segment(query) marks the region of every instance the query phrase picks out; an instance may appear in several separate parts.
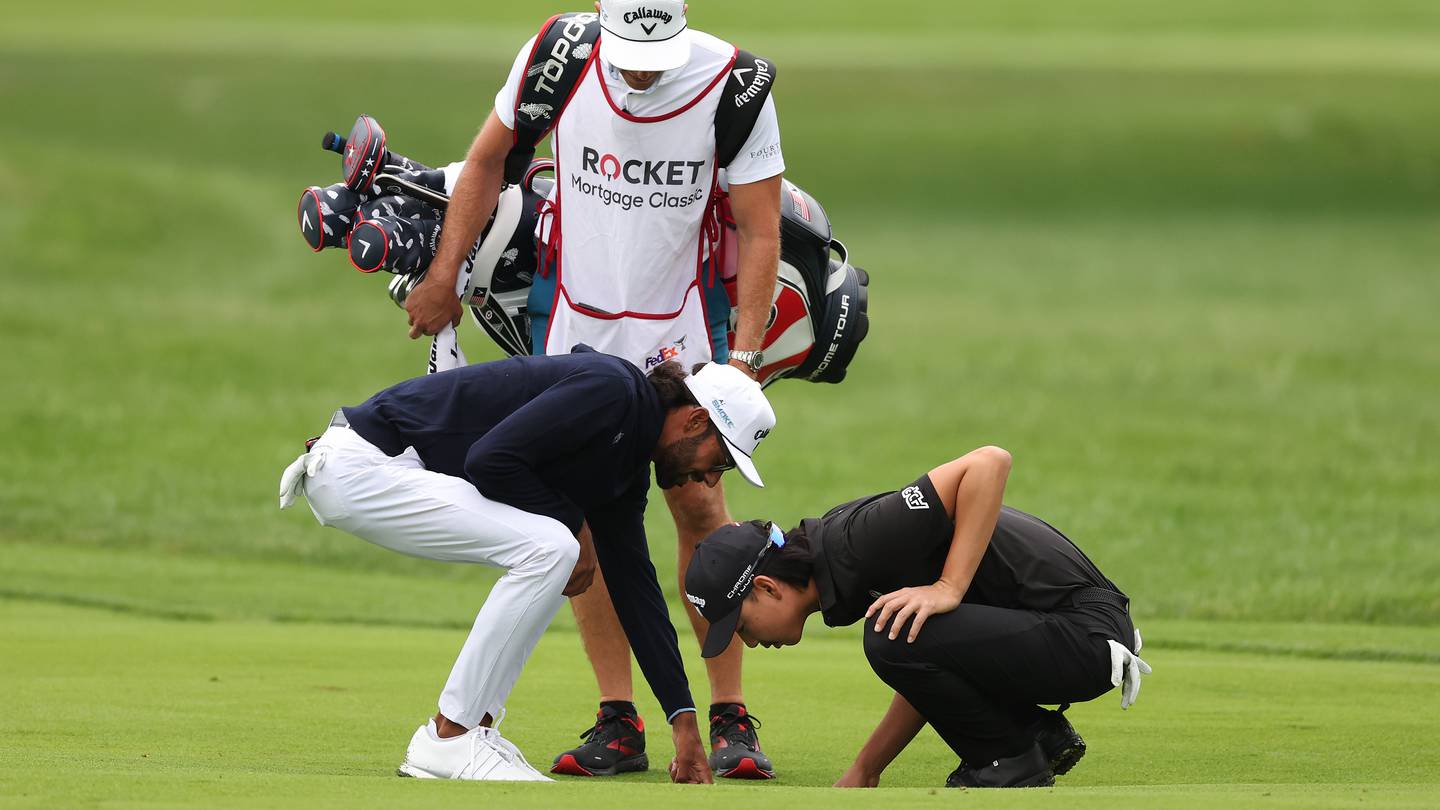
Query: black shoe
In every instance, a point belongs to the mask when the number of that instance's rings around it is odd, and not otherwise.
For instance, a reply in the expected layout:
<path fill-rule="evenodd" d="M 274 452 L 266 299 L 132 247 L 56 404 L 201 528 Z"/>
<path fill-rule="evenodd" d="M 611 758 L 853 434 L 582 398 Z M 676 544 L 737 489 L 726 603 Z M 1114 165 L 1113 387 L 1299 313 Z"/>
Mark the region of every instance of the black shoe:
<path fill-rule="evenodd" d="M 1086 743 L 1064 716 L 1063 712 L 1069 707 L 1067 703 L 1057 711 L 1046 711 L 1045 716 L 1031 726 L 1035 739 L 1048 761 L 1051 769 L 1056 776 L 1064 775 L 1070 771 L 1086 753 Z"/>
<path fill-rule="evenodd" d="M 710 767 L 716 776 L 727 778 L 750 779 L 769 779 L 775 776 L 771 760 L 761 751 L 756 730 L 760 725 L 759 720 L 748 713 L 744 704 L 729 703 L 711 705 L 710 736 L 712 751 L 708 759 Z"/>
<path fill-rule="evenodd" d="M 644 724 L 632 706 L 627 710 L 608 703 L 601 706 L 595 725 L 580 734 L 585 744 L 556 756 L 551 769 L 552 773 L 576 776 L 611 776 L 625 772 L 648 770 L 648 758 L 645 752 Z"/>
<path fill-rule="evenodd" d="M 1054 784 L 1054 775 L 1038 743 L 1025 752 L 1017 756 L 984 762 L 977 767 L 963 761 L 947 778 L 945 787 L 988 788 L 1025 787 L 1048 787 Z"/>

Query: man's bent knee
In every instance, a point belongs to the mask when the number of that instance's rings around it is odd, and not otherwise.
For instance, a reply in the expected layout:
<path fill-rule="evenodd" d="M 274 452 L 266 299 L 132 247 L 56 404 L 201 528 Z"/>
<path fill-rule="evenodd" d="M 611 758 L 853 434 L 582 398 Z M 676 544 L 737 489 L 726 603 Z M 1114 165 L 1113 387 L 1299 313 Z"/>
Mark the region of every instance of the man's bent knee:
<path fill-rule="evenodd" d="M 878 674 L 900 668 L 909 668 L 921 663 L 914 654 L 914 646 L 908 643 L 903 635 L 893 640 L 889 638 L 887 632 L 874 630 L 871 620 L 867 620 L 863 641 L 864 653 L 873 670 Z"/>
<path fill-rule="evenodd" d="M 580 554 L 580 546 L 578 540 L 563 530 L 559 532 L 536 534 L 531 536 L 531 547 L 523 560 L 511 569 L 531 569 L 547 571 L 562 571 L 568 576 L 575 566 Z"/>

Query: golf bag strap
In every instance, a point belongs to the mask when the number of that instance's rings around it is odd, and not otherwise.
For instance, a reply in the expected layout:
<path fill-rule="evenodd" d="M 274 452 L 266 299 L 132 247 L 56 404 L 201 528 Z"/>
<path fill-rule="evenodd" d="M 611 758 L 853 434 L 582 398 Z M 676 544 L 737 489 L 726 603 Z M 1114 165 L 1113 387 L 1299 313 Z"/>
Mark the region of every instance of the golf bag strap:
<path fill-rule="evenodd" d="M 588 63 L 597 57 L 601 29 L 598 19 L 593 13 L 574 13 L 552 16 L 541 28 L 526 64 L 514 112 L 514 142 L 505 164 L 505 183 L 520 183 L 533 160 L 537 145 L 550 134 L 575 91 Z M 734 160 L 753 129 L 772 87 L 776 73 L 774 63 L 739 49 L 731 74 L 734 82 L 728 82 L 716 115 L 717 163 L 725 168 Z"/>
<path fill-rule="evenodd" d="M 717 149 L 717 165 L 727 168 L 736 157 L 753 130 L 772 88 L 776 73 L 774 63 L 743 50 L 739 50 L 731 70 L 731 81 L 726 81 L 724 94 L 716 113 L 715 125 Z"/>
<path fill-rule="evenodd" d="M 536 146 L 551 132 L 585 72 L 586 67 L 598 54 L 597 44 L 601 30 L 597 14 L 591 12 L 562 14 L 550 18 L 541 28 L 528 59 L 515 104 L 513 145 L 505 164 L 505 182 L 512 185 L 521 182 L 534 157 Z"/>

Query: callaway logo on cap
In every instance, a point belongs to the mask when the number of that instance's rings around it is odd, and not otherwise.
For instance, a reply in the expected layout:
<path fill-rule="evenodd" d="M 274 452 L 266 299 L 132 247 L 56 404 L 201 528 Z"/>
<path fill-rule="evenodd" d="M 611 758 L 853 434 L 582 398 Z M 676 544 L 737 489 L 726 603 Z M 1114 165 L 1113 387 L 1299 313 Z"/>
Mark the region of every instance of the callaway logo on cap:
<path fill-rule="evenodd" d="M 678 0 L 602 0 L 600 10 L 602 54 L 617 69 L 646 72 L 675 70 L 688 63 L 691 52 L 690 34 L 685 15 L 685 3 Z"/>
<path fill-rule="evenodd" d="M 743 477 L 758 488 L 764 486 L 752 458 L 756 448 L 775 426 L 775 415 L 759 384 L 739 369 L 728 364 L 708 363 L 697 373 L 685 378 L 685 383 L 700 405 L 706 409 Z"/>

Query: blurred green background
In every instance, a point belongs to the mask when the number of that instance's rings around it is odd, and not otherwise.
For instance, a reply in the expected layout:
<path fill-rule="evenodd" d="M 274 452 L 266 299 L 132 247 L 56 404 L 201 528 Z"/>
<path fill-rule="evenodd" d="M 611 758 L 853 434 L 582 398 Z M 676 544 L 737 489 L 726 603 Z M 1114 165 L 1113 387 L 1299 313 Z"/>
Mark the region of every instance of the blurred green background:
<path fill-rule="evenodd" d="M 854 259 L 871 272 L 871 333 L 840 387 L 784 381 L 769 389 L 781 421 L 762 453 L 769 489 L 728 488 L 734 514 L 792 522 L 864 493 L 893 488 L 981 443 L 1002 444 L 1016 456 L 1007 501 L 1065 529 L 1130 596 L 1156 650 L 1254 650 L 1327 657 L 1440 661 L 1440 318 L 1440 3 L 1405 0 L 1159 4 L 1123 0 L 991 2 L 694 2 L 692 23 L 774 60 L 788 176 L 822 200 Z M 424 701 L 478 607 L 489 573 L 402 558 L 274 508 L 278 473 L 335 408 L 423 370 L 427 344 L 407 342 L 405 316 L 336 252 L 311 255 L 296 231 L 293 206 L 304 186 L 338 181 L 338 157 L 319 151 L 319 136 L 369 112 L 386 125 L 392 148 L 433 165 L 461 158 L 518 47 L 555 7 L 542 3 L 127 3 L 19 0 L 0 23 L 0 338 L 0 436 L 0 642 L 25 717 L 40 717 L 45 669 L 26 655 L 23 628 L 137 613 L 162 638 L 174 618 L 311 623 L 331 636 L 354 624 L 437 629 L 435 670 L 411 674 Z M 590 712 L 589 679 L 563 611 L 552 644 L 565 662 L 564 735 Z M 658 496 L 650 514 L 652 551 L 673 596 L 674 533 Z M 854 645 L 815 626 L 810 636 L 837 637 L 833 666 L 867 679 Z M 467 326 L 461 339 L 472 361 L 499 356 L 480 331 Z M 1433 730 L 1411 757 L 1440 752 Z"/>

